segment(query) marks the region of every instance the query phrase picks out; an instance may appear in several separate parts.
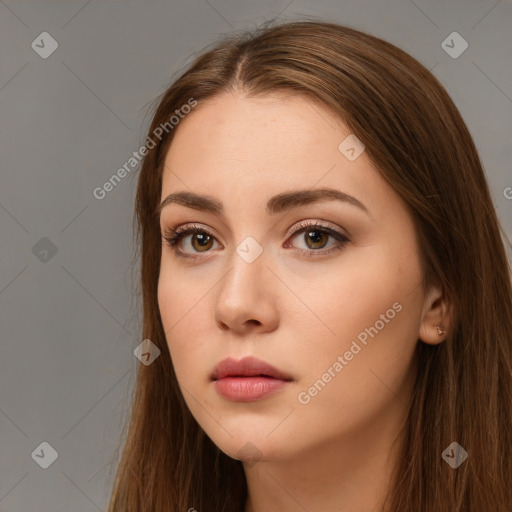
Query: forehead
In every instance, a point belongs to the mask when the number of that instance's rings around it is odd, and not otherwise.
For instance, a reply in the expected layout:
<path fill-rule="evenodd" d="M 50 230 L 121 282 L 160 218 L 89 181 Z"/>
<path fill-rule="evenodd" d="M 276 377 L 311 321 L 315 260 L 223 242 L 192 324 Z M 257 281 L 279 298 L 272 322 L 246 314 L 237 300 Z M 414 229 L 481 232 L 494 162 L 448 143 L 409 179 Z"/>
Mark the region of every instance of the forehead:
<path fill-rule="evenodd" d="M 247 97 L 240 94 L 224 93 L 198 106 L 179 123 L 166 157 L 163 174 L 162 197 L 176 190 L 186 190 L 221 197 L 240 202 L 258 202 L 263 206 L 269 196 L 285 191 L 323 186 L 335 188 L 356 196 L 364 203 L 372 202 L 372 192 L 382 195 L 389 186 L 376 170 L 364 152 L 354 161 L 349 161 L 339 148 L 340 144 L 351 133 L 340 118 L 319 102 L 308 97 L 281 93 L 263 96 Z"/>
<path fill-rule="evenodd" d="M 203 160 L 214 154 L 224 160 L 244 159 L 247 164 L 264 160 L 278 159 L 286 155 L 305 153 L 307 149 L 316 146 L 324 149 L 330 146 L 333 151 L 337 151 L 336 141 L 344 134 L 348 135 L 348 129 L 337 118 L 322 105 L 302 96 L 271 95 L 252 97 L 225 93 L 195 108 L 178 126 L 167 157 L 171 162 L 185 157 L 189 160 Z"/>

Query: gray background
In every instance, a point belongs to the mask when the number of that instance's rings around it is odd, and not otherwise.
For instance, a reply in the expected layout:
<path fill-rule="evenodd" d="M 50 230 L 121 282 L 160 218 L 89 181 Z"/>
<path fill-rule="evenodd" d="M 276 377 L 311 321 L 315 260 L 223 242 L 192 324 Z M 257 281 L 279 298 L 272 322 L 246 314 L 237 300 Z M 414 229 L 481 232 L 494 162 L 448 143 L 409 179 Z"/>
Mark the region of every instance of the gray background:
<path fill-rule="evenodd" d="M 283 22 L 309 15 L 362 29 L 400 46 L 429 68 L 445 85 L 469 126 L 484 164 L 496 209 L 509 238 L 512 234 L 512 146 L 512 67 L 512 5 L 510 0 L 391 0 L 315 1 L 285 0 L 252 2 L 229 0 L 155 1 L 44 1 L 0 0 L 0 257 L 0 303 L 1 333 L 0 380 L 0 512 L 94 512 L 106 508 L 114 474 L 110 471 L 139 363 L 132 351 L 141 343 L 136 299 L 132 292 L 132 211 L 138 169 L 99 201 L 92 190 L 103 185 L 144 141 L 154 100 L 193 57 L 222 34 L 255 26 L 274 17 Z M 45 60 L 30 45 L 45 30 L 58 42 L 58 49 Z M 455 60 L 440 45 L 455 30 L 468 42 L 468 49 Z M 45 470 L 30 455 L 45 441 L 58 452 L 58 458 Z M 55 246 L 56 254 L 40 252 L 51 245 Z"/>

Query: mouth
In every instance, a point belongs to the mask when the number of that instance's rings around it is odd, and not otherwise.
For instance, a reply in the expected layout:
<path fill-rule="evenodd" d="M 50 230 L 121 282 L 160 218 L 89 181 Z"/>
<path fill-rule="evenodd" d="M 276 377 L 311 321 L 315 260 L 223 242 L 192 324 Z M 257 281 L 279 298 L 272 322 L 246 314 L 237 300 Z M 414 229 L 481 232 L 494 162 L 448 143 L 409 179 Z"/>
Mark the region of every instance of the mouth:
<path fill-rule="evenodd" d="M 220 363 L 212 374 L 211 378 L 218 393 L 228 400 L 238 402 L 256 401 L 275 393 L 281 390 L 293 381 L 292 377 L 261 360 L 251 357 L 246 357 L 238 361 L 231 358 L 227 358 Z"/>
<path fill-rule="evenodd" d="M 290 381 L 294 379 L 282 371 L 277 369 L 268 363 L 259 359 L 252 357 L 245 357 L 238 361 L 232 358 L 227 358 L 220 362 L 214 371 L 211 376 L 211 380 L 219 380 L 228 377 L 238 378 L 251 377 L 260 377 L 277 379 L 285 381 Z"/>

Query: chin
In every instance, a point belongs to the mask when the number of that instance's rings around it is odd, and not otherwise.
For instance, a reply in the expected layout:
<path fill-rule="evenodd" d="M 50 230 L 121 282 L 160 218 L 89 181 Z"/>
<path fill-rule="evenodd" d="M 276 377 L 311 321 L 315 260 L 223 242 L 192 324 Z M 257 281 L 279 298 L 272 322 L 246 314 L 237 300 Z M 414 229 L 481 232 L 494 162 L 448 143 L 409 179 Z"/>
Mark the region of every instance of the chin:
<path fill-rule="evenodd" d="M 262 430 L 253 425 L 251 430 L 246 429 L 238 435 L 231 431 L 233 438 L 227 434 L 221 436 L 221 439 L 217 437 L 210 438 L 214 443 L 223 453 L 232 458 L 249 464 L 259 461 L 267 461 L 275 459 L 286 458 L 289 454 L 289 447 L 284 444 L 285 440 L 276 435 L 272 434 L 269 438 L 265 438 L 266 434 L 262 434 Z"/>

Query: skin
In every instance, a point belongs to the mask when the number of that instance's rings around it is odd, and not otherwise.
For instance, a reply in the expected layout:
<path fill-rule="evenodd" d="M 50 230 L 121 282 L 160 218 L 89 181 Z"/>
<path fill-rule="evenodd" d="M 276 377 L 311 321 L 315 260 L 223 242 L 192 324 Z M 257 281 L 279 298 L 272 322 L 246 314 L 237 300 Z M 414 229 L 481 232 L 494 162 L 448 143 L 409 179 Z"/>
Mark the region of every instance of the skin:
<path fill-rule="evenodd" d="M 412 359 L 417 342 L 442 343 L 435 325 L 449 326 L 443 291 L 434 285 L 425 293 L 420 284 L 422 276 L 415 229 L 408 208 L 363 152 L 355 161 L 349 161 L 337 146 L 350 133 L 347 127 L 321 104 L 301 96 L 278 94 L 248 98 L 240 92 L 221 94 L 197 107 L 180 122 L 165 161 L 161 198 L 179 190 L 208 195 L 225 204 L 223 216 L 173 203 L 163 207 L 160 219 L 161 231 L 194 222 L 211 231 L 215 239 L 203 250 L 193 235 L 185 235 L 179 246 L 185 253 L 199 256 L 195 261 L 178 256 L 169 245 L 163 244 L 158 293 L 159 307 L 179 385 L 190 411 L 213 442 L 227 455 L 243 461 L 249 492 L 245 512 L 323 510 L 380 511 L 388 486 L 392 483 L 397 449 L 416 370 Z M 294 380 L 278 393 L 254 402 L 230 402 L 218 394 L 209 376 L 220 361 L 229 356 L 239 359 L 247 355 L 258 357 L 292 376 Z M 330 187 L 352 195 L 368 207 L 369 214 L 350 204 L 337 201 L 317 202 L 274 215 L 266 214 L 265 205 L 270 196 L 284 192 Z M 298 402 L 299 393 L 306 391 L 346 352 L 364 329 L 371 327 L 397 302 L 403 307 L 360 351 L 306 404 Z M 315 247 L 296 224 L 302 220 L 333 228 L 350 239 L 341 250 L 333 250 L 339 242 L 326 234 Z M 249 264 L 235 250 L 247 236 L 252 236 L 264 251 Z M 311 253 L 332 250 L 318 257 Z"/>

